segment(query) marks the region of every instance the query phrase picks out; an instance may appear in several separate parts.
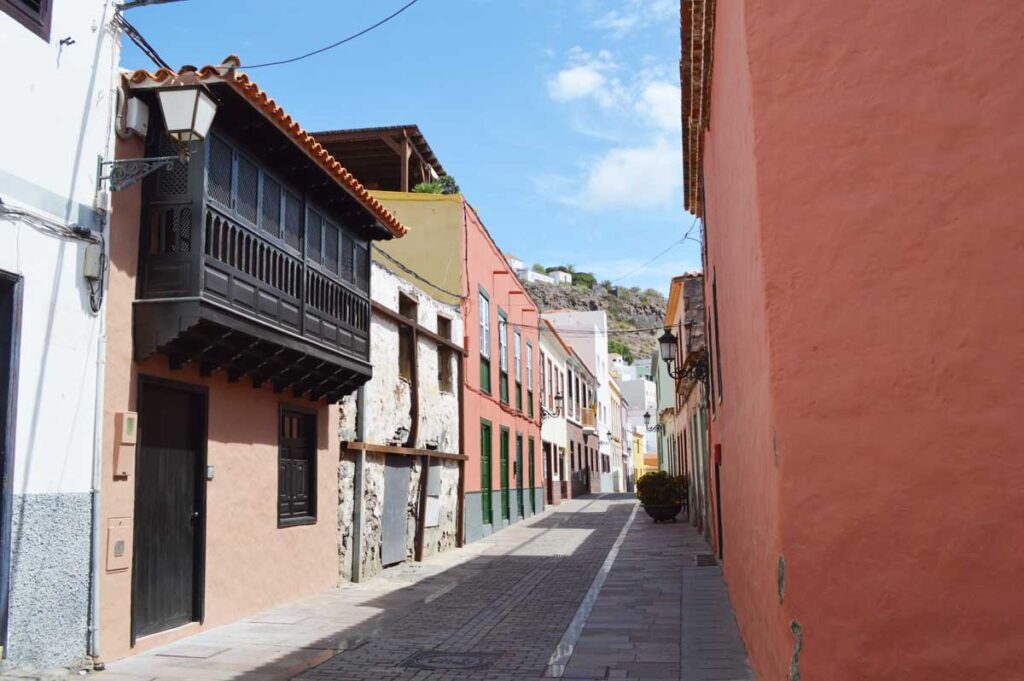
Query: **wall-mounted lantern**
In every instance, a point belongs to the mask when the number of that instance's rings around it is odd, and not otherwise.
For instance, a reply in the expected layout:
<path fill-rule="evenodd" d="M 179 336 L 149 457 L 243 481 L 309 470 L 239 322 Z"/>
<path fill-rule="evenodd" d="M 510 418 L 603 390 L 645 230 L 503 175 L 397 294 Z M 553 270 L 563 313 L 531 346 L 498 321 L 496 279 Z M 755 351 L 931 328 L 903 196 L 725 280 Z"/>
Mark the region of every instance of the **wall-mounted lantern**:
<path fill-rule="evenodd" d="M 178 145 L 180 151 L 177 156 L 168 156 L 104 161 L 101 156 L 98 161 L 97 191 L 101 190 L 103 181 L 109 181 L 110 191 L 119 191 L 133 185 L 151 173 L 162 168 L 171 168 L 177 163 L 188 164 L 190 145 L 204 140 L 209 132 L 218 104 L 205 86 L 194 85 L 170 86 L 156 90 L 159 104 L 163 114 L 168 136 Z"/>
<path fill-rule="evenodd" d="M 650 422 L 652 417 L 650 412 L 645 412 L 643 418 L 646 429 L 650 432 L 657 432 L 664 435 L 665 429 L 665 425 L 660 422 L 653 427 L 650 426 Z"/>

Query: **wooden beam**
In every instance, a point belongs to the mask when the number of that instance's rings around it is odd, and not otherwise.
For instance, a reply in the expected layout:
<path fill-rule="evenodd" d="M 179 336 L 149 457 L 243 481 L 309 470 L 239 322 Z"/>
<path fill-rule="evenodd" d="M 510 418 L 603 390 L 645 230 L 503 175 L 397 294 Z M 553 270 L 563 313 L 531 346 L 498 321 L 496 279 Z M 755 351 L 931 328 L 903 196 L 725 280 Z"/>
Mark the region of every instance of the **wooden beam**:
<path fill-rule="evenodd" d="M 367 443 L 353 441 L 348 443 L 348 449 L 354 451 L 362 450 L 373 453 L 392 454 L 408 456 L 429 456 L 432 458 L 462 461 L 468 460 L 468 456 L 461 454 L 449 453 L 432 450 L 418 449 L 396 446 Z"/>

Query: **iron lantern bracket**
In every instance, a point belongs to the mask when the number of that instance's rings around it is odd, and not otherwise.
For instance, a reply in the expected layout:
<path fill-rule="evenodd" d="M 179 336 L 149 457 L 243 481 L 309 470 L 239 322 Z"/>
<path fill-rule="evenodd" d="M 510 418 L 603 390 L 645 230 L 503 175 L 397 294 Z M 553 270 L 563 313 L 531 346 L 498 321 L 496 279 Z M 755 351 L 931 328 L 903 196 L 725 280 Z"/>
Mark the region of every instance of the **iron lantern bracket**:
<path fill-rule="evenodd" d="M 177 163 L 184 163 L 188 161 L 179 156 L 163 156 L 157 157 L 104 161 L 102 157 L 98 158 L 97 175 L 97 191 L 101 190 L 104 181 L 108 181 L 111 191 L 120 191 L 133 185 L 152 173 L 163 168 L 171 169 Z"/>

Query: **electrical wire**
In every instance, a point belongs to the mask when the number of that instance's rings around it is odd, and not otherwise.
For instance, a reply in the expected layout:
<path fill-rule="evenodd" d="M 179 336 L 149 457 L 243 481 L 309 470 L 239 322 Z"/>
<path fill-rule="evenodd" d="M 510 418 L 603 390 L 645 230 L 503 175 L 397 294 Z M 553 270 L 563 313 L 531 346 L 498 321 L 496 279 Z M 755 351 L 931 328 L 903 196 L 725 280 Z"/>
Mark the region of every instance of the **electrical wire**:
<path fill-rule="evenodd" d="M 683 236 L 683 237 L 676 241 L 641 265 L 614 279 L 610 280 L 610 283 L 614 283 L 626 278 L 645 268 L 652 263 L 669 252 L 682 243 L 691 238 L 690 236 L 697 224 L 699 218 L 695 216 L 689 228 Z"/>
<path fill-rule="evenodd" d="M 386 17 L 374 24 L 358 32 L 322 48 L 291 58 L 275 61 L 251 65 L 243 65 L 238 68 L 247 69 L 253 69 L 293 63 L 325 52 L 340 46 L 364 35 L 387 23 L 401 14 L 416 4 L 420 0 L 411 0 L 409 2 L 390 15 Z"/>
<path fill-rule="evenodd" d="M 98 279 L 87 279 L 90 307 L 93 313 L 98 313 L 102 307 L 103 297 L 103 281 L 107 267 L 103 236 L 77 224 L 66 224 L 29 210 L 13 207 L 6 204 L 0 198 L 0 216 L 16 218 L 43 233 L 61 239 L 77 240 L 99 245 L 101 250 L 100 263 L 100 275 Z"/>
<path fill-rule="evenodd" d="M 427 285 L 440 292 L 461 300 L 462 296 L 458 293 L 452 292 L 432 282 L 410 268 L 395 258 L 385 251 L 375 246 L 373 246 L 374 251 L 382 256 L 406 273 Z"/>
<path fill-rule="evenodd" d="M 122 29 L 132 42 L 148 57 L 159 67 L 173 70 L 171 66 L 166 62 L 146 39 L 141 34 L 136 27 L 123 17 L 119 10 L 114 16 L 113 21 L 115 25 Z"/>

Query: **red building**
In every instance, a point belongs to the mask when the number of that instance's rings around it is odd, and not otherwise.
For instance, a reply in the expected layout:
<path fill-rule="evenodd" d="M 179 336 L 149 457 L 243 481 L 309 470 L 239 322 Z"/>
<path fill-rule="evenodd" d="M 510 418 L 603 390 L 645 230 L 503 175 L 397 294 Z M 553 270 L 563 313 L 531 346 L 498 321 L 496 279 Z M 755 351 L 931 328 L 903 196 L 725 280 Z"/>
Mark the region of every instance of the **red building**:
<path fill-rule="evenodd" d="M 1017 3 L 989 0 L 941 5 L 921 0 L 868 4 L 824 0 L 787 2 L 683 0 L 682 77 L 687 209 L 703 218 L 712 404 L 710 419 L 713 530 L 740 627 L 758 679 L 792 679 L 792 668 L 808 679 L 1024 679 L 1024 590 L 1020 589 L 1024 535 L 1017 523 L 1024 500 L 1024 389 L 1024 199 L 1017 185 L 1024 148 L 1024 92 L 1013 75 L 1024 72 L 1024 14 Z"/>

